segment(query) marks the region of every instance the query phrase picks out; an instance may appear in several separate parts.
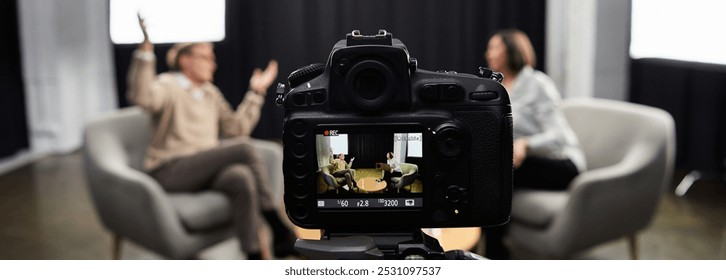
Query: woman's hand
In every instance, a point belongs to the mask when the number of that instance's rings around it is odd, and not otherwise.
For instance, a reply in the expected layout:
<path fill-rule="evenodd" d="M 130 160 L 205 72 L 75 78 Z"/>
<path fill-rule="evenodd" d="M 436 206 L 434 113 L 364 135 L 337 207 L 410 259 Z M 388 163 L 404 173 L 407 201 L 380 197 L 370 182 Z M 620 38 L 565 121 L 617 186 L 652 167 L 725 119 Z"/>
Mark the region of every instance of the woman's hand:
<path fill-rule="evenodd" d="M 521 165 L 527 156 L 527 148 L 528 144 L 526 139 L 523 139 L 519 138 L 521 139 L 516 139 L 513 143 L 513 168 L 518 169 Z"/>

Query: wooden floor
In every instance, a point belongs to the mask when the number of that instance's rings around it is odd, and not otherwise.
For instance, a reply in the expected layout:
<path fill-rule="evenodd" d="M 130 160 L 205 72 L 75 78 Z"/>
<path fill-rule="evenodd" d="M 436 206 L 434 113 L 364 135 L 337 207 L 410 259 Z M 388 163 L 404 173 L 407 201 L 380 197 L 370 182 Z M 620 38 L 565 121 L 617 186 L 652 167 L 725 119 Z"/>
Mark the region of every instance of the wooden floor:
<path fill-rule="evenodd" d="M 0 259 L 110 259 L 111 236 L 100 224 L 90 199 L 79 153 L 46 158 L 0 176 Z M 672 193 L 673 187 L 663 198 L 651 226 L 640 234 L 641 259 L 726 259 L 726 187 L 721 181 L 698 181 L 684 197 L 675 197 Z M 628 249 L 624 239 L 600 246 L 576 257 L 582 259 L 628 259 Z M 244 258 L 237 250 L 236 240 L 232 239 L 205 252 L 201 258 L 222 259 Z M 155 259 L 160 257 L 128 242 L 123 244 L 122 259 Z M 539 258 L 514 249 L 513 258 L 535 259 Z M 686 173 L 676 172 L 674 186 Z"/>

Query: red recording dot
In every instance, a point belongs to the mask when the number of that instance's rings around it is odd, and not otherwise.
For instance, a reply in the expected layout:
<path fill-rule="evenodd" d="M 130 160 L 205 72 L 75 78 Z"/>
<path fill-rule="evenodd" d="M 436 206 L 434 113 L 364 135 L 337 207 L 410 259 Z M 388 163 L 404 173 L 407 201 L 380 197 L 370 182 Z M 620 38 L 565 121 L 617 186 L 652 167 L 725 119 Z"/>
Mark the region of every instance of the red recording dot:
<path fill-rule="evenodd" d="M 324 130 L 324 135 L 327 136 L 329 136 L 329 132 L 327 129 L 325 132 Z"/>

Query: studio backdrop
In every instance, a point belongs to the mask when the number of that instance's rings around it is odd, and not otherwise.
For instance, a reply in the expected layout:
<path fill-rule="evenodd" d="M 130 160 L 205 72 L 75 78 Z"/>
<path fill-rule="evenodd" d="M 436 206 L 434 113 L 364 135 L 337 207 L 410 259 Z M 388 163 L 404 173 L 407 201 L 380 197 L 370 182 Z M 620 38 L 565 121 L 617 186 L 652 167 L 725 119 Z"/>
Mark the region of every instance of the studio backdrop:
<path fill-rule="evenodd" d="M 0 1 L 0 38 L 3 38 L 4 43 L 0 45 L 0 136 L 0 159 L 10 156 L 23 149 L 29 148 L 29 143 L 26 116 L 23 80 L 22 76 L 20 54 L 20 39 L 18 31 L 17 10 L 16 1 Z"/>
<path fill-rule="evenodd" d="M 420 68 L 430 70 L 449 70 L 465 73 L 476 73 L 478 66 L 487 66 L 483 57 L 488 38 L 498 30 L 513 27 L 521 29 L 530 36 L 538 57 L 538 69 L 544 69 L 545 7 L 546 1 L 448 0 L 372 0 L 364 1 L 342 0 L 251 0 L 249 1 L 226 1 L 226 35 L 224 40 L 215 44 L 218 67 L 214 81 L 234 108 L 238 105 L 247 89 L 250 75 L 255 67 L 264 67 L 269 59 L 276 59 L 280 64 L 279 82 L 285 82 L 288 74 L 299 67 L 312 63 L 325 63 L 333 45 L 353 30 L 360 30 L 365 34 L 375 34 L 380 28 L 390 32 L 407 46 L 412 57 L 417 58 Z M 269 90 L 261 119 L 252 136 L 260 138 L 281 138 L 283 111 L 274 105 L 274 84 Z M 126 99 L 126 74 L 130 58 L 136 45 L 115 45 L 115 64 L 119 102 L 122 107 L 130 105 Z M 170 45 L 156 45 L 155 50 L 157 57 L 164 57 Z M 166 67 L 161 59 L 157 61 L 159 71 L 165 71 Z"/>

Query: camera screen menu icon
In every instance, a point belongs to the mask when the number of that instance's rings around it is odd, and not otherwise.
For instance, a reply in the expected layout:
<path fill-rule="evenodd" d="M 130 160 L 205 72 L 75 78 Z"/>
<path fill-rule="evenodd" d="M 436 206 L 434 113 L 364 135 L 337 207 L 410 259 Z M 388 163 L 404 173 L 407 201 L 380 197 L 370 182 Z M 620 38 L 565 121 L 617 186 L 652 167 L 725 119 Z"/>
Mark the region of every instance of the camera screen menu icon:
<path fill-rule="evenodd" d="M 405 202 L 405 206 L 409 207 L 414 206 L 415 206 L 415 200 L 413 199 L 406 199 Z"/>
<path fill-rule="evenodd" d="M 317 202 L 317 206 L 320 207 L 324 207 L 325 205 L 325 201 L 323 200 L 318 200 Z"/>

